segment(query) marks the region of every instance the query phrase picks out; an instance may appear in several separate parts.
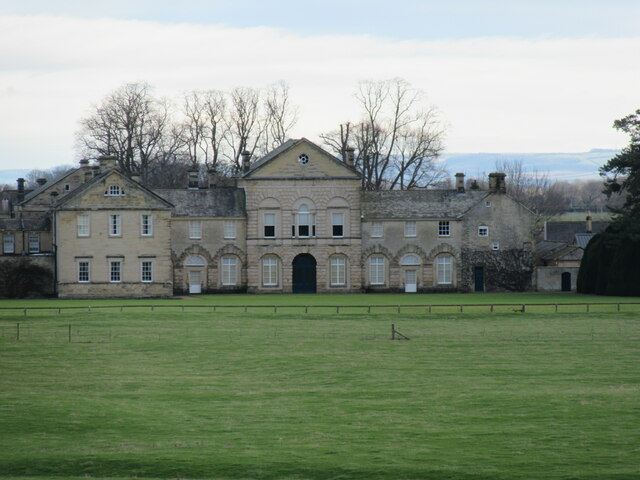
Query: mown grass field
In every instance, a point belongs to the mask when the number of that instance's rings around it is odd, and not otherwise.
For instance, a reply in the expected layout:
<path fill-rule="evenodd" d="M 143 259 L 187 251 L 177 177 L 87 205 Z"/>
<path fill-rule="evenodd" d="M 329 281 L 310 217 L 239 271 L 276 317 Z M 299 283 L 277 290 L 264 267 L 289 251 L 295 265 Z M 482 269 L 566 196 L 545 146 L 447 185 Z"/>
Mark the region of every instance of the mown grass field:
<path fill-rule="evenodd" d="M 265 305 L 297 303 L 302 308 L 273 312 L 268 309 L 216 311 L 204 307 L 191 310 L 138 308 L 33 312 L 7 311 L 0 312 L 0 478 L 58 478 L 365 479 L 640 479 L 640 318 L 638 306 L 627 306 L 628 311 L 552 312 L 476 311 L 472 309 L 431 312 L 397 310 L 304 313 L 304 304 L 336 305 L 336 297 L 314 296 L 314 301 L 285 295 L 267 298 Z M 462 297 L 477 303 L 487 295 L 444 298 L 439 304 L 459 304 Z M 232 299 L 260 304 L 264 297 L 231 296 L 218 303 L 225 304 Z M 389 341 L 392 322 L 410 341 Z M 388 305 L 390 296 L 365 296 L 369 304 Z M 339 296 L 342 305 L 359 305 L 363 299 Z M 212 297 L 174 302 L 211 304 Z M 565 296 L 565 303 L 576 302 L 576 296 Z M 16 339 L 16 324 L 20 323 L 20 340 Z"/>

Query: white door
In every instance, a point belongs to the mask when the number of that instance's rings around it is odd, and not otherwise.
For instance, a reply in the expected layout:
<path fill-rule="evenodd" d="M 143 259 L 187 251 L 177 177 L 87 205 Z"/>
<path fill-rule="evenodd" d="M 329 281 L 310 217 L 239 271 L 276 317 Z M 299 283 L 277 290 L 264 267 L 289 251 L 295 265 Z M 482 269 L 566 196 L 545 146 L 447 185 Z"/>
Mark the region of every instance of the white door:
<path fill-rule="evenodd" d="M 201 271 L 188 271 L 189 289 L 189 294 L 197 294 L 201 293 Z"/>
<path fill-rule="evenodd" d="M 405 293 L 417 293 L 417 270 L 407 270 L 405 273 Z"/>

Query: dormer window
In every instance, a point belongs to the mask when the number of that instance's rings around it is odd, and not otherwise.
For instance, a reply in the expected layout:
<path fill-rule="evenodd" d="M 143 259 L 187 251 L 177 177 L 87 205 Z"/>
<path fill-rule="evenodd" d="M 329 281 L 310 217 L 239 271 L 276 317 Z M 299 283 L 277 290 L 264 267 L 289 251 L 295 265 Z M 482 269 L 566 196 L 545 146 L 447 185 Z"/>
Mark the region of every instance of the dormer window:
<path fill-rule="evenodd" d="M 110 196 L 120 196 L 124 195 L 124 190 L 118 185 L 110 185 L 106 191 L 105 190 L 105 195 Z"/>

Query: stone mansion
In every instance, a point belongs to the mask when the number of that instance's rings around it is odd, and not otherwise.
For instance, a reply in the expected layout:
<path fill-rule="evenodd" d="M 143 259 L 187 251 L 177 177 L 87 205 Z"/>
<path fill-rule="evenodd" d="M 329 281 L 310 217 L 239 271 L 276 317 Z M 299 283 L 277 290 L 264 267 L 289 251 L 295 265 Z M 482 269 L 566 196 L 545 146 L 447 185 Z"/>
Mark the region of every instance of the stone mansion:
<path fill-rule="evenodd" d="M 492 173 L 489 179 L 489 190 L 465 190 L 464 174 L 456 174 L 456 188 L 446 190 L 362 191 L 360 178 L 350 155 L 342 161 L 304 138 L 289 141 L 253 163 L 247 154 L 243 159 L 243 171 L 231 186 L 216 186 L 215 178 L 203 186 L 192 176 L 186 189 L 150 189 L 119 171 L 114 157 L 102 157 L 96 166 L 83 159 L 78 168 L 26 194 L 19 183 L 15 200 L 3 199 L 0 220 L 2 258 L 26 256 L 49 267 L 53 274 L 52 292 L 61 297 L 162 297 L 176 294 L 245 291 L 258 293 L 395 291 L 412 292 L 491 290 L 496 286 L 480 258 L 506 251 L 532 252 L 532 213 L 507 195 L 504 174 Z"/>

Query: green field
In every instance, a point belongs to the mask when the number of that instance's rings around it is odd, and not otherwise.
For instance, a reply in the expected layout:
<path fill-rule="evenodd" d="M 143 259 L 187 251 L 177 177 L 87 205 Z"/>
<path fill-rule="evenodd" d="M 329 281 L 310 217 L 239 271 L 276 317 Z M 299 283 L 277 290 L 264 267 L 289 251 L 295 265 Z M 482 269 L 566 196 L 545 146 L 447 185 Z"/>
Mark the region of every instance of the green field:
<path fill-rule="evenodd" d="M 624 305 L 623 311 L 551 312 L 476 311 L 472 308 L 432 311 L 387 308 L 367 313 L 346 305 L 398 305 L 400 299 L 413 299 L 403 305 L 481 303 L 492 296 L 318 296 L 310 297 L 281 295 L 266 297 L 232 296 L 177 300 L 173 309 L 127 308 L 27 312 L 9 310 L 0 312 L 0 478 L 380 479 L 640 479 L 640 318 L 638 305 Z M 181 311 L 181 304 L 213 305 L 228 304 L 295 304 L 299 307 L 274 313 L 266 307 L 212 312 L 208 306 Z M 527 305 L 565 297 L 565 303 L 578 302 L 579 296 L 528 296 Z M 343 305 L 348 311 L 304 312 L 304 305 Z M 389 341 L 392 322 L 410 341 Z M 483 303 L 521 303 L 525 300 L 503 301 L 490 300 Z M 38 301 L 36 305 L 54 307 L 56 301 Z"/>

